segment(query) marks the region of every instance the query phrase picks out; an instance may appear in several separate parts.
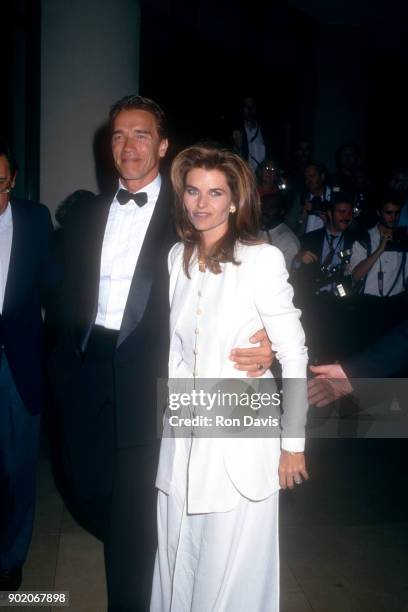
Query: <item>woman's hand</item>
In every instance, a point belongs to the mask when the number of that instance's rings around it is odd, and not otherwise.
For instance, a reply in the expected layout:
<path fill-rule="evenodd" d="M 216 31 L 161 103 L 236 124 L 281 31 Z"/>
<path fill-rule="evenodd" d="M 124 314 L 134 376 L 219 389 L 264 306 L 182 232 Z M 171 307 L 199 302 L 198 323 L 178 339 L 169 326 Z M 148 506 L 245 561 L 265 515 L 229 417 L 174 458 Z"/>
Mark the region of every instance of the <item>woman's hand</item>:
<path fill-rule="evenodd" d="M 292 453 L 283 449 L 280 456 L 279 471 L 279 481 L 282 489 L 293 488 L 295 484 L 302 484 L 303 480 L 308 480 L 309 476 L 306 470 L 304 453 L 300 452 Z"/>

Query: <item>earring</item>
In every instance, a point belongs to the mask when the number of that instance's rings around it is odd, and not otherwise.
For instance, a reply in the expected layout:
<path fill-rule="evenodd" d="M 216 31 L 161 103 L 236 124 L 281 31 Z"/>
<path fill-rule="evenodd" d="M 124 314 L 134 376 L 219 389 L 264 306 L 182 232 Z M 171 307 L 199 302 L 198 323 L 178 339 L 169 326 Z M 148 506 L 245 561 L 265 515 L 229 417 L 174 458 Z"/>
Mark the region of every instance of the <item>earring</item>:
<path fill-rule="evenodd" d="M 233 204 L 231 204 L 229 210 L 230 213 L 232 214 L 236 212 L 236 206 Z"/>

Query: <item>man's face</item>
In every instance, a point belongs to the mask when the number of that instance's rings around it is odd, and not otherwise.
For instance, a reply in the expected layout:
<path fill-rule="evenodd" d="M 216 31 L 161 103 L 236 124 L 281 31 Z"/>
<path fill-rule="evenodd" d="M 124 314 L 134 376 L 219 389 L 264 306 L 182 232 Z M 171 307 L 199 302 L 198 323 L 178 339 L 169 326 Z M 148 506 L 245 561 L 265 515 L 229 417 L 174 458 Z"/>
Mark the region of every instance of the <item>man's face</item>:
<path fill-rule="evenodd" d="M 2 214 L 6 209 L 10 194 L 9 191 L 14 187 L 16 175 L 12 176 L 10 170 L 9 162 L 5 155 L 0 155 L 0 214 Z"/>
<path fill-rule="evenodd" d="M 119 112 L 113 122 L 112 139 L 112 152 L 115 165 L 121 177 L 123 184 L 131 191 L 137 191 L 152 181 L 158 175 L 160 159 L 165 156 L 168 145 L 167 139 L 159 138 L 156 119 L 153 114 L 144 110 L 132 109 Z"/>
<path fill-rule="evenodd" d="M 385 227 L 390 229 L 395 228 L 399 220 L 400 214 L 400 207 L 397 205 L 390 202 L 386 203 L 379 213 L 379 222 Z"/>
<path fill-rule="evenodd" d="M 352 220 L 352 204 L 345 202 L 344 203 L 340 203 L 335 206 L 333 211 L 329 211 L 328 214 L 329 221 L 332 228 L 335 232 L 342 233 L 349 227 Z"/>
<path fill-rule="evenodd" d="M 305 171 L 305 183 L 308 190 L 314 195 L 320 195 L 323 189 L 324 183 L 324 174 L 319 172 L 315 166 L 308 166 Z"/>

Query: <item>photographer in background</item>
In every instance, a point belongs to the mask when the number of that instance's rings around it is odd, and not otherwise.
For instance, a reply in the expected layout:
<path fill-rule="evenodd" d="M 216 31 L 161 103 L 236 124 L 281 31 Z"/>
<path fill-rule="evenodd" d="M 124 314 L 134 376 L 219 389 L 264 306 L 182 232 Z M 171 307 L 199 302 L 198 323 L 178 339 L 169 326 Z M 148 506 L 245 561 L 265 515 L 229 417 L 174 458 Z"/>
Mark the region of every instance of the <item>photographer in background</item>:
<path fill-rule="evenodd" d="M 403 202 L 402 194 L 390 191 L 381 196 L 378 202 L 377 211 L 378 223 L 367 232 L 365 237 L 354 243 L 351 258 L 350 265 L 354 282 L 359 283 L 359 289 L 362 296 L 361 300 L 363 329 L 364 345 L 374 341 L 387 332 L 391 325 L 396 325 L 406 317 L 406 305 L 405 292 L 407 285 L 407 270 L 408 231 L 406 227 L 397 227 Z"/>
<path fill-rule="evenodd" d="M 306 165 L 304 173 L 304 189 L 296 194 L 293 198 L 285 221 L 298 236 L 319 229 L 324 226 L 327 205 L 331 197 L 331 188 L 326 185 L 327 177 L 327 171 L 324 165 L 316 160 Z"/>
<path fill-rule="evenodd" d="M 324 165 L 319 162 L 315 161 L 308 164 L 306 167 L 304 176 L 307 193 L 303 207 L 303 213 L 300 218 L 299 222 L 303 231 L 300 233 L 307 233 L 322 228 L 325 223 L 325 213 L 331 197 L 331 188 L 326 184 L 328 174 Z"/>
<path fill-rule="evenodd" d="M 348 341 L 353 335 L 348 327 L 344 334 L 344 328 L 350 303 L 351 279 L 349 272 L 349 264 L 354 237 L 349 229 L 352 219 L 353 206 L 349 196 L 336 191 L 327 205 L 327 211 L 324 216 L 325 224 L 322 228 L 305 234 L 300 238 L 301 248 L 295 259 L 293 277 L 298 304 L 303 310 L 304 324 L 308 337 L 312 358 L 318 361 L 322 359 L 337 359 L 339 354 L 346 354 L 352 349 L 348 345 Z"/>

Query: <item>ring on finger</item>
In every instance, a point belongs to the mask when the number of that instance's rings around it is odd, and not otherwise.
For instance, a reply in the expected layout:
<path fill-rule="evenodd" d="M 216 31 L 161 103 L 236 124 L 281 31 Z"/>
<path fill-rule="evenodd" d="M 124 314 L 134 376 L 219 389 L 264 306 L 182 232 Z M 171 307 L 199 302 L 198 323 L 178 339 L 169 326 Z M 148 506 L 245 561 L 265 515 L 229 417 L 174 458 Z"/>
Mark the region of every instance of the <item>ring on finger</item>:
<path fill-rule="evenodd" d="M 263 364 L 259 363 L 258 365 L 257 363 L 257 369 L 260 371 L 264 369 L 264 368 Z"/>
<path fill-rule="evenodd" d="M 302 479 L 300 475 L 298 475 L 294 477 L 294 480 L 295 484 L 299 485 L 302 484 Z"/>

